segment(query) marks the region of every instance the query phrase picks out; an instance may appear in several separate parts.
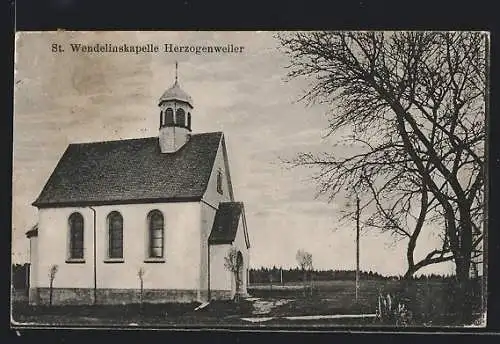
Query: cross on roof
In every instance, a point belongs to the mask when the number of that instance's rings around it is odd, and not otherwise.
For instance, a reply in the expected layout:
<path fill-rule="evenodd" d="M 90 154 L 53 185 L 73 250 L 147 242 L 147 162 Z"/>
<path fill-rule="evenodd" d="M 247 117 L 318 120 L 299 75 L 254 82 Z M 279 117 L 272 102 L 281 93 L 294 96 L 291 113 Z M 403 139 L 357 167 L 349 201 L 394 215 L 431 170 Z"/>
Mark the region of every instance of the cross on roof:
<path fill-rule="evenodd" d="M 178 63 L 176 60 L 175 65 L 175 83 L 179 82 L 178 81 Z"/>

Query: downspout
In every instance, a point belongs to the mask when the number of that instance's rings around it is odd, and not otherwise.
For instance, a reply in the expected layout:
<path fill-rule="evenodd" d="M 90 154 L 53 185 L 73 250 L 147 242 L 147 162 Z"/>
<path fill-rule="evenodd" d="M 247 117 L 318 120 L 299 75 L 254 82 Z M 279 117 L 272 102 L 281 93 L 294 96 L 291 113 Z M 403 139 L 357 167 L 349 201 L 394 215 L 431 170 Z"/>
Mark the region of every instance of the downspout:
<path fill-rule="evenodd" d="M 208 257 L 207 261 L 208 271 L 208 275 L 207 292 L 208 298 L 207 302 L 210 302 L 211 300 L 211 294 L 210 277 L 210 244 L 208 240 L 207 239 L 208 251 Z"/>
<path fill-rule="evenodd" d="M 210 241 L 209 243 L 210 232 L 207 238 L 207 248 L 208 255 L 207 259 L 208 277 L 207 286 L 208 302 L 212 301 L 211 300 L 211 295 L 210 272 L 211 268 L 210 267 Z M 218 210 L 218 209 L 203 199 L 200 200 L 200 201 L 205 204 L 207 205 L 216 211 Z"/>
<path fill-rule="evenodd" d="M 91 206 L 88 207 L 93 211 L 93 261 L 93 265 L 94 285 L 94 298 L 93 300 L 94 306 L 97 302 L 97 281 L 96 260 L 96 210 Z"/>

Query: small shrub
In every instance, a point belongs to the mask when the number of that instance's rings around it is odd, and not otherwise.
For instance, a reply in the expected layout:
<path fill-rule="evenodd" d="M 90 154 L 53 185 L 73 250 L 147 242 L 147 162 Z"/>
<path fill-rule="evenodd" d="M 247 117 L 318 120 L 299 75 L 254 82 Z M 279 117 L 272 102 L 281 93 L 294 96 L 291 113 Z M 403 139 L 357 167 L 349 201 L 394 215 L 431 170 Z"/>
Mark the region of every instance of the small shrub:
<path fill-rule="evenodd" d="M 58 271 L 58 265 L 53 265 L 50 267 L 49 274 L 49 284 L 50 282 L 49 289 L 49 305 L 52 306 L 53 302 L 53 285 L 56 274 Z"/>
<path fill-rule="evenodd" d="M 409 309 L 408 304 L 409 300 L 395 295 L 391 293 L 379 293 L 377 300 L 377 311 L 376 309 L 377 320 L 383 324 L 401 326 L 407 326 L 413 323 L 413 312 Z"/>
<path fill-rule="evenodd" d="M 141 308 L 142 308 L 144 297 L 144 281 L 145 269 L 142 267 L 140 267 L 138 271 L 138 275 L 140 282 L 140 300 Z"/>

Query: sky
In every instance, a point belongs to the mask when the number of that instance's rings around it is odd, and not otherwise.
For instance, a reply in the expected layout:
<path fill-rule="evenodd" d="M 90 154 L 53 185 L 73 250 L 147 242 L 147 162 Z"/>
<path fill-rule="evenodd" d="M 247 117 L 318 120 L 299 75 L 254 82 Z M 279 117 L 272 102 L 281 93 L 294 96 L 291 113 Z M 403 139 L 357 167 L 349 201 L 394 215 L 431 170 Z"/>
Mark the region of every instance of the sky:
<path fill-rule="evenodd" d="M 28 261 L 28 241 L 24 234 L 37 222 L 37 210 L 32 205 L 69 143 L 114 140 L 158 136 L 158 100 L 162 93 L 174 83 L 175 61 L 179 64 L 178 74 L 180 86 L 193 97 L 192 128 L 194 133 L 221 131 L 225 134 L 235 199 L 244 202 L 251 246 L 251 267 L 269 266 L 296 267 L 295 254 L 299 248 L 312 253 L 314 267 L 318 269 L 355 269 L 355 223 L 339 223 L 339 213 L 347 201 L 339 198 L 330 202 L 325 198 L 316 197 L 317 190 L 312 178 L 314 171 L 306 168 L 289 168 L 280 161 L 292 159 L 299 153 L 331 151 L 334 138 L 322 139 L 328 124 L 327 105 L 307 105 L 298 101 L 310 84 L 310 80 L 285 80 L 288 58 L 280 52 L 273 32 L 59 32 L 23 32 L 16 36 L 13 146 L 12 255 L 14 264 Z M 405 273 L 405 241 L 395 242 L 390 236 L 374 230 L 361 232 L 360 247 L 360 269 L 388 275 Z M 113 53 L 72 53 L 70 43 L 92 44 L 105 43 L 137 45 L 151 43 L 159 46 L 160 52 L 135 54 Z M 228 54 L 165 53 L 162 46 L 170 43 L 181 46 L 233 44 L 244 47 L 243 52 Z M 420 237 L 417 259 L 439 242 L 431 231 Z M 450 274 L 455 270 L 452 263 L 444 263 L 426 269 L 421 272 Z M 65 52 L 52 52 L 52 44 L 61 44 Z"/>

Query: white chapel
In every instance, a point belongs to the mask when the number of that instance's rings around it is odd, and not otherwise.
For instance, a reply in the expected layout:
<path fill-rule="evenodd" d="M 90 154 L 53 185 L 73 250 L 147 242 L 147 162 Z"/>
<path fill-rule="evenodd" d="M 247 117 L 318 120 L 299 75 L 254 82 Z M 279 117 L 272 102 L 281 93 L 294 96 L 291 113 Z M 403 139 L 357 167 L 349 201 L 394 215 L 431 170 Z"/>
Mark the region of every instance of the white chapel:
<path fill-rule="evenodd" d="M 30 241 L 30 304 L 48 304 L 52 279 L 53 304 L 132 303 L 140 301 L 142 278 L 143 302 L 185 302 L 232 298 L 236 293 L 246 295 L 250 245 L 243 203 L 235 201 L 225 140 L 223 132 L 193 133 L 191 127 L 196 118 L 193 99 L 182 89 L 176 74 L 175 83 L 159 98 L 159 131 L 156 137 L 73 144 L 69 145 L 33 205 L 38 208 L 38 223 L 26 234 Z M 224 267 L 225 258 L 231 249 L 237 249 L 238 270 L 235 274 Z M 50 271 L 55 265 L 57 269 L 51 280 Z"/>

